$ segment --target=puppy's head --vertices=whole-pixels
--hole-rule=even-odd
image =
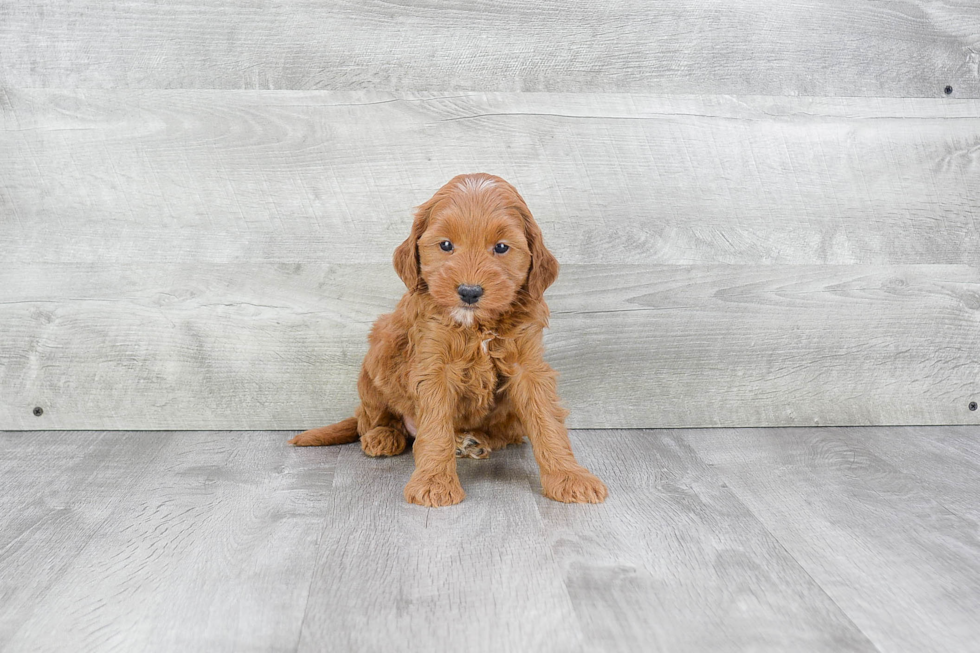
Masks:
[[[506,312],[523,293],[533,300],[541,300],[545,290],[557,277],[558,263],[542,242],[541,232],[522,198],[511,185],[499,177],[480,173],[457,176],[436,192],[434,196],[417,209],[411,234],[394,252],[394,268],[410,290],[426,293],[456,321],[465,325],[492,320]]]

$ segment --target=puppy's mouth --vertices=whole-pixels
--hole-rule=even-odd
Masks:
[[[453,308],[450,312],[451,317],[458,323],[465,326],[471,326],[473,323],[479,307],[473,304],[460,304]]]

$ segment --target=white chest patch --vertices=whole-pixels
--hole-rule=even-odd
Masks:
[[[485,331],[483,334],[484,338],[481,342],[482,350],[484,353],[489,354],[489,350],[488,347],[490,342],[496,337],[496,333],[492,331]]]

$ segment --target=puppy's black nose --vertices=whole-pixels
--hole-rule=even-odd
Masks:
[[[483,294],[483,289],[481,286],[473,285],[460,285],[457,289],[458,294],[463,301],[468,304],[475,304]]]

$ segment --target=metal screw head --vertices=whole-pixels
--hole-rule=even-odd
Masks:
[[[970,402],[968,406],[969,410],[974,411],[978,410],[978,406],[977,402]]]
[[[946,95],[950,95],[954,92],[952,86],[948,85],[944,87],[944,92]]]
[[[33,411],[33,415],[39,417],[43,414],[43,409],[40,407],[34,407]]]

